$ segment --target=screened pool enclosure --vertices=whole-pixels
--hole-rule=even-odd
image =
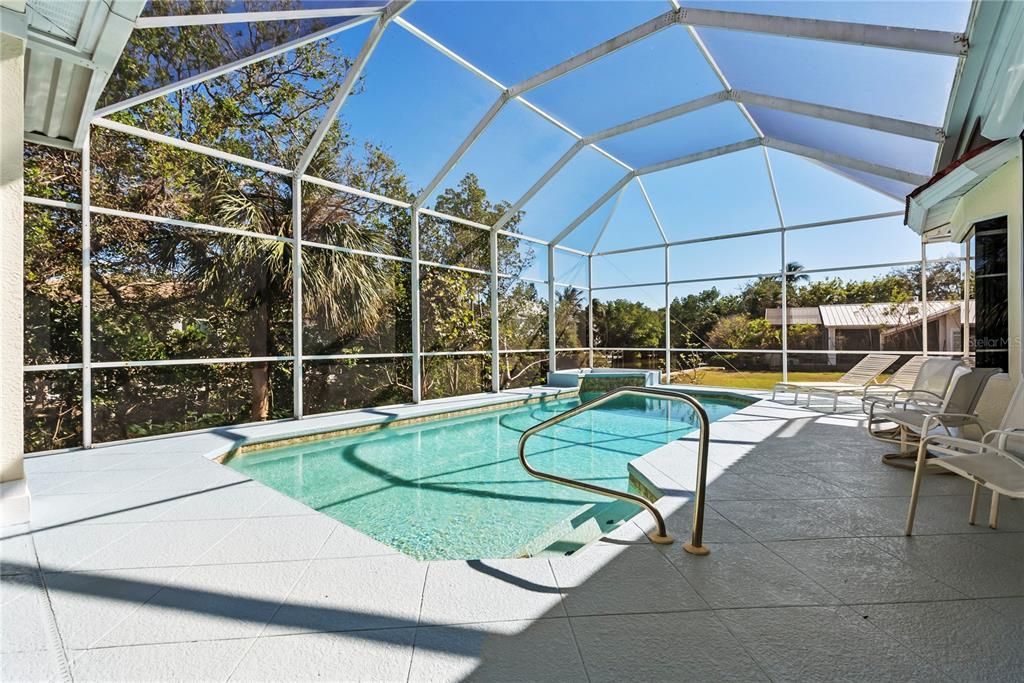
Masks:
[[[949,162],[947,102],[965,56],[969,3],[805,3],[517,2],[153,2],[148,3],[107,83],[79,149],[26,144],[26,450],[39,451],[173,432],[543,385],[550,370],[606,366],[658,369],[666,382],[759,387],[797,374],[843,371],[868,351],[971,355],[973,261],[969,245],[927,243],[903,225],[905,196]]]

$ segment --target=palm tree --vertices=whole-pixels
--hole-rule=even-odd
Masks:
[[[275,355],[273,313],[275,298],[292,294],[292,255],[290,245],[284,242],[231,236],[225,240],[218,258],[206,261],[195,275],[201,292],[214,293],[246,312],[251,324],[245,334],[252,357]],[[390,285],[385,261],[317,248],[305,248],[302,253],[302,279],[303,321],[316,321],[339,339],[348,340],[373,330],[381,320],[386,293]],[[386,250],[381,234],[361,225],[348,202],[333,195],[310,193],[303,200],[303,235],[320,242],[355,250],[380,253]],[[287,235],[291,227],[290,212],[281,210],[282,205],[290,206],[290,199],[252,192],[246,184],[221,191],[214,199],[219,223],[227,227],[240,227],[263,234]],[[270,362],[251,363],[251,419],[257,421],[269,418],[271,394]]]
[[[793,261],[786,264],[786,279],[787,285],[792,285],[798,282],[807,282],[810,278],[808,274],[804,272],[805,266],[798,262]]]

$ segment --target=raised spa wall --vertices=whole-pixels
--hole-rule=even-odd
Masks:
[[[634,370],[607,368],[580,368],[549,372],[547,376],[548,386],[563,388],[577,388],[582,392],[594,392],[603,393],[622,386],[652,386],[660,383],[660,372],[656,370]]]

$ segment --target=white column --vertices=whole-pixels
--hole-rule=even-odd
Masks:
[[[293,251],[292,255],[293,337],[293,416],[298,419],[303,417],[303,301],[302,274],[302,187],[301,174],[296,174],[292,180],[292,211]]]
[[[592,286],[593,287],[593,255],[587,257],[588,273],[587,277],[588,283],[588,316],[587,339],[586,341],[588,349],[588,368],[594,368],[594,336],[593,332],[594,326]]]
[[[4,525],[28,522],[30,513],[30,497],[23,464],[24,425],[23,418],[24,395],[23,346],[24,311],[24,270],[23,249],[24,227],[23,199],[24,77],[24,22],[7,19],[11,13],[5,13],[0,40],[0,128],[3,132],[0,136],[0,238],[4,247],[0,250],[0,329],[0,341],[3,351],[0,355],[0,440],[0,519]]]
[[[411,212],[411,272],[410,287],[411,321],[412,384],[412,399],[414,403],[418,403],[422,400],[420,320],[420,289],[419,250],[419,212],[417,207],[412,207]]]
[[[786,232],[784,228],[780,231],[781,277],[781,335],[782,357],[782,382],[788,381],[788,276],[786,242]]]
[[[665,299],[664,330],[665,337],[664,344],[666,376],[665,383],[671,383],[671,334],[670,311],[671,300],[670,293],[670,250],[667,245],[664,249],[664,277],[665,281],[664,288]]]
[[[921,270],[920,275],[921,297],[922,333],[922,351],[923,355],[927,356],[929,351],[928,344],[928,316],[927,277],[926,244],[922,238],[921,245],[921,259],[920,264]]]
[[[92,376],[91,331],[91,155],[91,131],[87,130],[84,135],[84,140],[81,152],[81,201],[82,205],[81,220],[81,264],[82,274],[81,297],[82,380],[82,444],[84,448],[92,448]]]
[[[555,372],[557,368],[556,359],[556,324],[555,295],[555,248],[549,244],[548,249],[548,330],[549,342],[548,346],[549,356],[549,372]]]
[[[490,260],[490,278],[491,348],[492,380],[492,391],[496,393],[501,391],[500,355],[499,351],[500,345],[499,308],[498,247],[498,229],[492,229],[489,236]]]

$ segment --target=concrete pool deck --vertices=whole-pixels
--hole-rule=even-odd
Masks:
[[[689,556],[679,547],[688,535],[695,440],[685,438],[657,449],[632,464],[638,476],[667,494],[658,503],[678,541],[670,546],[652,546],[642,534],[649,521],[643,515],[570,557],[418,562],[209,459],[244,440],[336,426],[357,418],[339,416],[223,430],[30,458],[25,461],[33,497],[33,523],[1,530],[1,680],[422,680],[595,681],[638,680],[1018,680],[1024,665],[1024,505],[1005,501],[998,531],[966,524],[970,486],[955,477],[927,477],[914,538],[901,535],[912,473],[887,468],[878,462],[885,446],[867,437],[858,413],[825,414],[786,404],[764,400],[713,423],[705,542],[713,551],[706,557]],[[479,404],[478,397],[448,401],[448,406]],[[550,392],[515,391],[513,398]]]

